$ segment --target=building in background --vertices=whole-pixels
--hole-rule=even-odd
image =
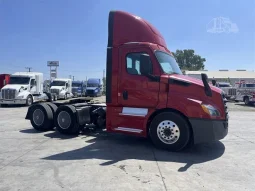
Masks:
[[[213,79],[217,81],[218,82],[228,82],[232,85],[235,85],[235,83],[241,81],[239,80],[243,80],[249,82],[255,82],[255,72],[253,71],[240,70],[232,71],[228,70],[210,71],[205,70],[201,71],[185,71],[185,74],[191,77],[201,79],[201,73],[203,73],[207,74],[209,81],[211,81]]]

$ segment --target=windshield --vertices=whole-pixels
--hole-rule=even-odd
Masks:
[[[81,87],[81,84],[77,83],[73,83],[72,86],[73,87]]]
[[[21,85],[29,84],[30,78],[28,77],[10,77],[10,81],[9,84],[23,84]]]
[[[162,69],[164,73],[169,74],[182,74],[181,70],[180,70],[179,66],[174,57],[166,53],[160,51],[156,51],[155,54],[159,63],[160,63]]]
[[[89,83],[88,82],[87,87],[98,87],[98,84],[93,83]]]
[[[66,82],[64,81],[53,81],[51,84],[51,86],[65,86]]]

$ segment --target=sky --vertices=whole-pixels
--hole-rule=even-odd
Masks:
[[[151,0],[129,0],[127,1],[117,0],[0,0],[0,73],[13,73],[19,71],[26,71],[25,67],[32,67],[32,72],[44,72],[44,78],[49,78],[49,69],[47,66],[47,61],[59,61],[60,65],[58,69],[58,77],[66,78],[72,75],[77,80],[85,80],[86,78],[97,77],[102,78],[104,69],[106,68],[106,52],[108,32],[108,15],[110,10],[120,10],[132,13],[141,17],[153,24],[161,33],[165,38],[169,51],[175,51],[178,49],[194,49],[196,54],[206,58],[205,69],[212,70],[226,69],[233,70],[240,69],[255,70],[255,0],[249,0],[244,1],[234,0],[164,0],[153,1]],[[211,33],[207,31],[212,26],[208,23],[214,19],[220,17],[228,18],[235,26],[235,32],[225,33]]]

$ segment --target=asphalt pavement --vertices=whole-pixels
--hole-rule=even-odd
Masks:
[[[0,108],[0,191],[33,190],[41,191],[50,190],[84,190],[89,191],[114,190],[150,190],[154,191],[165,190],[227,190],[231,191],[250,190],[255,191],[255,107],[244,106],[240,103],[228,103],[230,111],[229,133],[225,139],[213,143],[197,145],[190,149],[178,153],[174,153],[156,149],[149,140],[130,136],[109,134],[103,131],[87,131],[76,137],[62,135],[58,132],[52,131],[42,133],[34,130],[29,121],[24,119],[28,107],[10,107]],[[100,102],[105,98],[98,98]]]

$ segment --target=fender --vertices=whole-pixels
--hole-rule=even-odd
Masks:
[[[27,99],[27,98],[29,95],[32,96],[33,99],[33,95],[28,91],[21,91],[23,92],[19,92],[17,96],[18,99]],[[23,98],[19,98],[19,97],[23,96]]]

